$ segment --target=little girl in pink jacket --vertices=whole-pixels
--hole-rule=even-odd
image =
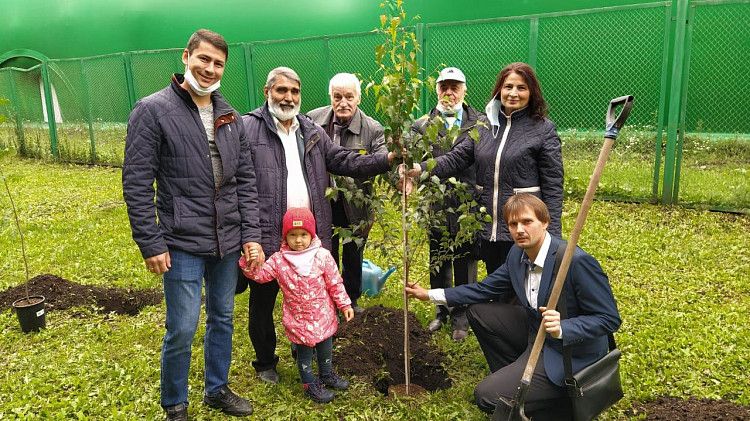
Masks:
[[[260,283],[265,283],[276,279],[283,294],[283,323],[287,337],[296,346],[298,367],[306,395],[316,402],[327,403],[334,399],[334,393],[325,388],[346,389],[349,384],[332,370],[332,337],[338,329],[337,307],[342,312],[347,322],[354,317],[351,301],[346,292],[335,261],[328,250],[321,247],[321,241],[316,235],[316,226],[313,214],[307,208],[290,208],[284,216],[282,227],[282,242],[280,250],[272,255],[261,267],[250,268],[243,255],[239,263],[246,277]],[[314,376],[311,365],[313,350],[317,355],[319,378]],[[251,254],[250,259],[254,260],[258,257]]]

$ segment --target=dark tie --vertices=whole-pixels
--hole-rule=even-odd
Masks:
[[[527,270],[527,274],[535,270],[536,266],[533,262],[529,260],[528,256],[524,254],[521,259],[521,263],[525,265]]]

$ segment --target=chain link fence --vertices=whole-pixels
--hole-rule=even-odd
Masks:
[[[688,18],[692,24],[689,28],[687,42],[689,54],[686,74],[685,105],[682,111],[688,132],[683,139],[679,181],[679,197],[682,202],[694,204],[713,203],[734,207],[750,208],[750,148],[746,135],[750,130],[750,121],[747,117],[747,112],[750,108],[750,9],[747,2],[715,2],[701,1],[691,5]]]
[[[684,69],[675,67],[675,4],[671,1],[579,11],[462,22],[417,25],[414,29],[422,44],[421,59],[426,75],[434,75],[444,66],[459,66],[467,76],[467,100],[475,109],[484,110],[499,70],[510,62],[524,61],[536,68],[550,111],[550,118],[556,123],[563,142],[567,194],[574,195],[583,193],[601,144],[605,110],[610,98],[632,93],[637,100],[627,128],[616,144],[599,190],[601,196],[624,199],[657,201],[662,183],[666,183],[661,161],[667,138],[666,115],[670,101],[682,101],[678,133],[677,182],[683,202],[744,210],[750,209],[750,139],[750,121],[743,116],[750,107],[750,0],[691,0],[686,25]],[[46,115],[41,65],[28,69],[0,68],[0,98],[7,98],[11,104],[0,104],[0,112],[9,118],[0,125],[0,147],[15,147],[25,156],[79,162],[117,165],[122,164],[127,118],[136,101],[168,85],[172,73],[184,72],[181,48],[133,52],[93,57],[47,61],[57,125],[52,141]],[[263,89],[268,71],[277,66],[289,66],[302,76],[303,112],[328,103],[328,79],[337,72],[355,72],[365,81],[378,77],[373,48],[381,42],[373,32],[289,40],[232,44],[220,91],[241,114],[264,104]],[[422,113],[436,105],[436,91],[428,86],[422,94]],[[374,96],[363,93],[361,109],[374,117]],[[683,80],[681,95],[674,96],[675,80]]]

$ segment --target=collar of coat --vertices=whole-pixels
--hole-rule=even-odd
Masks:
[[[504,117],[506,115],[502,109],[502,105],[500,100],[496,99],[492,99],[485,107],[485,112],[489,121],[492,126],[500,126],[499,117],[500,113],[503,113]],[[510,116],[512,120],[529,114],[529,107],[527,106],[522,109],[512,112]]]
[[[358,106],[356,111],[348,125],[346,130],[358,136],[361,132],[363,121],[363,113]],[[324,127],[330,123],[334,117],[333,107],[331,105],[323,107],[323,111],[325,111],[325,117],[321,121],[320,125]]]

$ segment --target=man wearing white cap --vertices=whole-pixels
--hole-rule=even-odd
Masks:
[[[465,74],[457,67],[447,67],[441,71],[436,82],[436,89],[438,100],[436,106],[426,115],[417,120],[412,127],[414,131],[424,134],[429,124],[439,117],[444,123],[439,132],[438,142],[433,146],[433,157],[441,156],[446,152],[440,144],[450,129],[455,127],[461,130],[451,146],[455,146],[468,136],[471,129],[476,126],[478,121],[487,121],[485,116],[464,102],[467,89]],[[440,262],[437,272],[433,269],[430,274],[430,288],[450,288],[453,279],[456,286],[477,281],[477,261],[474,241],[466,242],[453,251],[444,250],[441,243],[445,235],[455,237],[459,230],[458,215],[445,212],[447,231],[433,228],[430,233],[430,256],[431,264],[436,261]],[[467,337],[469,326],[464,306],[450,308],[444,305],[437,305],[435,319],[430,322],[428,327],[430,331],[438,331],[448,320],[450,315],[453,340],[460,341]],[[475,188],[475,169],[473,165],[461,172],[457,178],[473,192]],[[449,194],[435,211],[445,210],[449,208],[457,209],[461,203],[455,195]]]

